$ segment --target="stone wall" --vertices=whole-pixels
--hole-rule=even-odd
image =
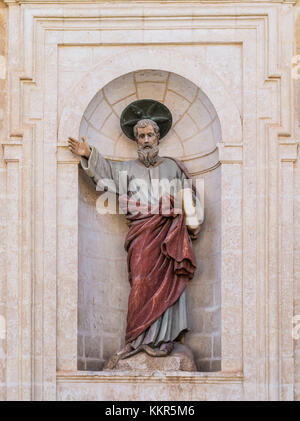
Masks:
[[[188,296],[190,331],[186,336],[185,343],[190,346],[194,354],[198,370],[205,372],[221,370],[221,188],[220,184],[221,172],[220,167],[203,175],[205,191],[204,190],[205,210],[206,216],[201,235],[194,243],[194,247],[197,259],[198,268],[193,279],[188,285]]]
[[[295,259],[294,264],[294,315],[299,317],[300,313],[300,166],[298,161],[295,167],[294,190],[294,214],[295,218],[294,235],[294,255]],[[294,351],[295,373],[294,371],[295,379],[295,400],[300,400],[300,338],[294,340]],[[299,320],[297,323],[299,324]]]
[[[6,299],[6,295],[4,271],[5,257],[5,215],[4,211],[5,201],[4,177],[5,175],[4,171],[3,150],[0,148],[0,218],[0,401],[5,400],[6,395],[5,380],[6,345],[5,337],[6,338],[5,326],[6,324],[6,309],[5,305]],[[0,1],[0,142],[5,139],[5,126],[6,88],[6,80],[7,74],[6,70],[7,50],[7,7]]]
[[[299,160],[295,163],[294,188],[294,219],[295,223],[294,232],[294,309],[294,316],[300,315],[300,165]],[[294,98],[295,102],[295,130],[298,142],[300,137],[300,73],[298,70],[299,78],[293,81],[293,85],[295,94]],[[295,400],[300,400],[300,339],[294,340],[295,376]],[[298,63],[298,67],[300,64],[300,1],[298,0],[295,9],[295,32],[294,55],[299,56]]]
[[[187,164],[196,156],[203,155],[201,165],[197,177],[204,178],[206,220],[199,240],[194,243],[198,264],[198,268],[194,278],[188,285],[188,307],[190,331],[186,336],[186,342],[194,352],[199,371],[213,371],[220,370],[221,364],[220,264],[220,233],[221,210],[220,168],[209,169],[213,158],[217,161],[216,143],[221,140],[220,126],[218,118],[213,106],[207,97],[196,85],[173,73],[151,70],[145,70],[125,75],[113,81],[96,94],[84,113],[80,129],[80,135],[85,136],[90,144],[94,145],[105,155],[117,159],[136,159],[136,144],[128,139],[122,134],[119,121],[122,110],[133,100],[151,97],[166,104],[172,112],[174,126],[160,144],[160,156],[171,156],[181,159]],[[127,228],[124,216],[116,215],[97,215],[95,203],[97,196],[93,188],[84,175],[80,174],[79,207],[79,328],[78,346],[79,367],[86,370],[101,369],[103,362],[123,345],[126,325],[127,300],[129,291],[127,279],[126,254],[123,246]]]
[[[97,195],[86,176],[81,173],[79,179],[79,271],[78,276],[79,282],[78,289],[79,304],[78,313],[78,368],[82,370],[101,370],[104,362],[111,354],[119,349],[124,338],[126,318],[127,301],[129,290],[129,285],[127,279],[126,253],[124,249],[124,240],[127,229],[125,217],[121,215],[100,215],[96,213],[96,203]]]

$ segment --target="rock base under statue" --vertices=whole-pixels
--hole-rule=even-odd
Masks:
[[[167,356],[163,357],[154,357],[150,356],[144,352],[140,352],[133,356],[119,361],[113,370],[136,371],[156,371],[156,370],[165,372],[166,371],[197,371],[192,352],[188,347],[182,344],[175,344],[173,351]]]

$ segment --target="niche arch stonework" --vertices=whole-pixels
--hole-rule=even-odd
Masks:
[[[185,343],[193,349],[198,371],[217,371],[221,369],[221,244],[221,213],[220,164],[218,158],[217,144],[221,141],[221,129],[219,119],[213,104],[200,88],[190,81],[174,73],[158,70],[149,69],[127,73],[112,81],[96,93],[88,105],[83,115],[80,126],[80,136],[84,136],[90,144],[96,146],[103,155],[113,160],[136,159],[136,144],[122,134],[119,121],[122,110],[130,103],[138,99],[151,98],[164,103],[173,114],[173,127],[160,144],[160,155],[176,157],[182,160],[188,168],[192,168],[192,176],[204,179],[204,200],[206,215],[200,238],[194,243],[198,266],[194,279],[188,284],[188,311],[190,331],[185,337]],[[79,273],[78,344],[78,368],[82,370],[101,370],[104,361],[124,344],[129,286],[127,279],[126,254],[123,246],[127,228],[125,216],[117,215],[99,215],[96,211],[96,202],[98,195],[85,175],[81,170],[79,176]]]
[[[174,73],[183,77],[201,88],[203,92],[210,100],[213,104],[219,118],[222,132],[222,142],[239,143],[242,141],[242,125],[240,113],[237,105],[233,100],[228,89],[224,85],[224,81],[216,74],[214,70],[206,65],[201,61],[185,55],[166,47],[161,47],[153,46],[149,49],[141,48],[140,47],[128,48],[125,55],[117,54],[102,59],[100,63],[95,65],[87,71],[81,79],[69,87],[62,101],[59,121],[58,140],[64,142],[67,136],[72,135],[77,136],[81,122],[81,118],[94,96],[94,94],[107,85],[113,80],[117,79],[123,75],[140,70],[144,69],[143,63],[155,63],[155,69]]]

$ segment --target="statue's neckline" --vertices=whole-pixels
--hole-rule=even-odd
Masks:
[[[147,169],[151,169],[155,168],[159,166],[163,163],[164,159],[163,157],[159,157],[159,159],[157,163],[153,166],[146,167],[146,165],[145,165],[138,159],[135,160],[135,161],[138,165],[143,167]]]

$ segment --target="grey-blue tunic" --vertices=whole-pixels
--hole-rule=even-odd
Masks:
[[[143,179],[144,190],[140,190],[139,194],[142,200],[149,201],[150,196],[152,201],[159,203],[160,198],[164,192],[162,187],[157,197],[157,191],[153,191],[153,186],[152,181],[166,179],[170,181],[175,180],[179,180],[179,182],[174,184],[174,188],[178,190],[182,189],[182,182],[186,177],[174,161],[168,158],[163,158],[161,163],[157,166],[148,168],[138,160],[118,162],[109,160],[103,157],[94,146],[92,149],[89,159],[81,158],[81,166],[85,171],[93,180],[97,186],[97,190],[104,190],[107,185],[106,180],[114,181],[114,188],[117,193],[125,192],[130,198],[136,191],[135,179]],[[171,306],[147,329],[130,344],[135,348],[142,344],[147,344],[156,347],[160,346],[164,342],[174,341],[179,335],[188,330],[186,296],[185,289],[177,302]],[[127,173],[127,177],[119,177],[122,171]]]

